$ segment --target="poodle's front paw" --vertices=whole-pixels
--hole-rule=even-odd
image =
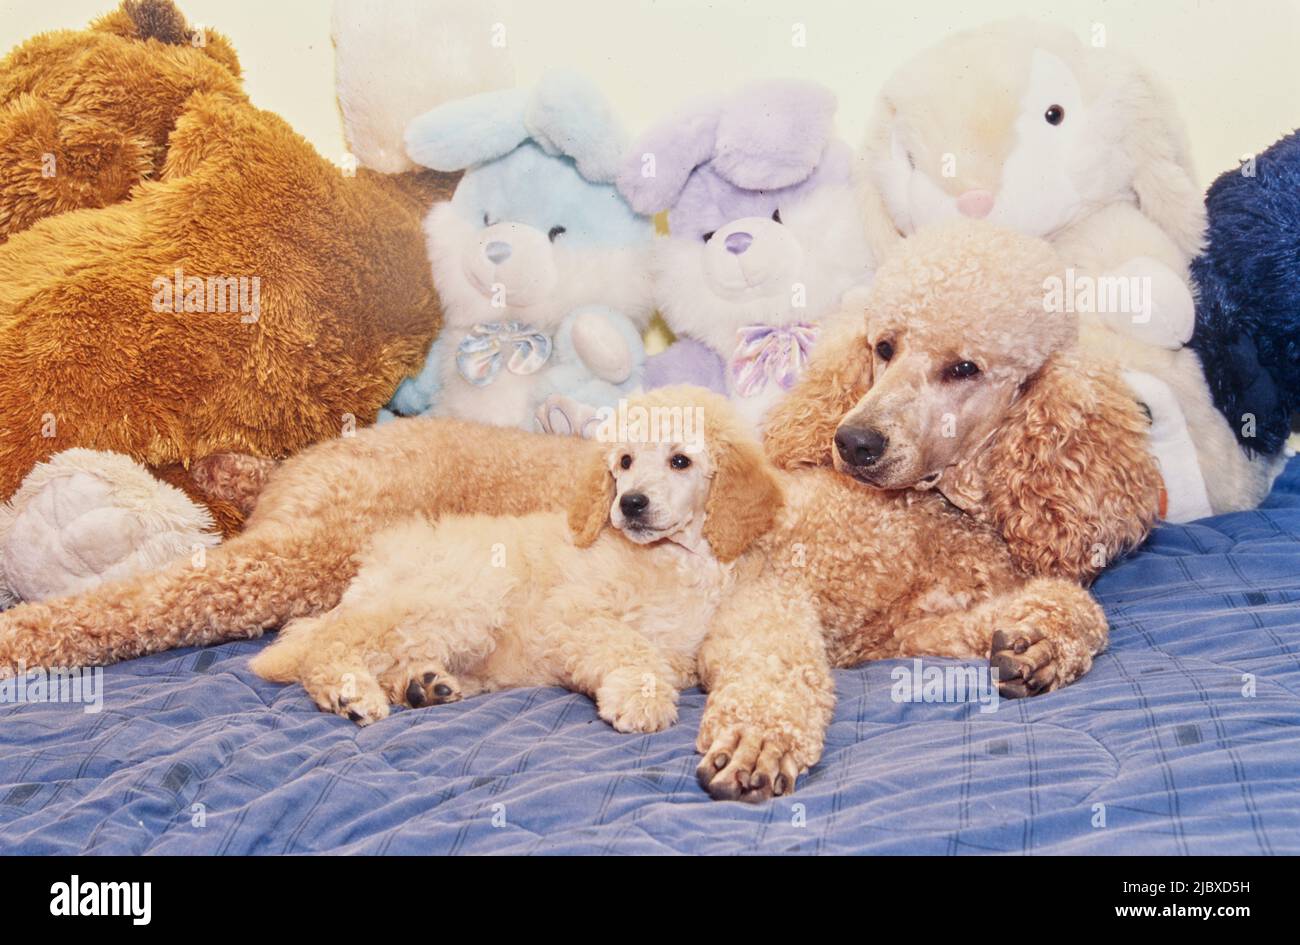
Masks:
[[[697,769],[697,778],[701,786],[714,800],[737,800],[753,803],[793,793],[797,778],[803,767],[800,762],[795,738],[787,733],[758,726],[728,726],[706,743],[699,746],[705,755]]]
[[[1021,698],[1046,693],[1071,681],[1063,671],[1057,646],[1050,638],[1031,629],[1023,628],[1010,632],[999,630],[994,633],[991,644],[989,659],[991,667],[997,670],[1000,695],[1005,698]]]
[[[344,673],[328,681],[304,681],[304,686],[320,709],[348,719],[363,727],[386,718],[389,714],[389,700],[375,679],[366,671]]]
[[[656,673],[624,667],[606,675],[596,693],[598,714],[620,732],[635,733],[655,732],[671,726],[677,719],[677,690],[672,684]]]
[[[426,664],[417,668],[408,668],[389,679],[385,678],[385,687],[389,689],[392,702],[415,708],[445,704],[460,701],[464,695],[463,688],[458,680],[438,664]]]

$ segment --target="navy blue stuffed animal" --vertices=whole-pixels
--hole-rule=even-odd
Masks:
[[[1191,272],[1197,292],[1196,326],[1190,346],[1198,352],[1215,403],[1248,451],[1271,456],[1280,452],[1290,432],[1292,413],[1300,408],[1300,132],[1292,132],[1258,156],[1252,165],[1222,174],[1207,192],[1208,229],[1206,250],[1192,263]]]

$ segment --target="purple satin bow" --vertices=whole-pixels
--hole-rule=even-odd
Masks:
[[[729,363],[729,369],[736,393],[742,397],[751,397],[763,391],[769,383],[774,383],[784,390],[790,390],[805,368],[810,351],[816,341],[820,328],[818,324],[800,322],[782,326],[754,325],[743,326],[737,331],[738,341]]]

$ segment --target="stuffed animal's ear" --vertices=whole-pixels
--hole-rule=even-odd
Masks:
[[[627,145],[626,133],[610,104],[593,82],[579,75],[565,71],[552,71],[543,78],[529,99],[524,119],[529,135],[548,153],[572,158],[580,175],[593,183],[610,183],[614,181]]]
[[[624,159],[617,177],[617,187],[632,208],[641,215],[653,215],[675,204],[693,170],[713,156],[718,118],[717,103],[709,103],[653,127],[632,145]]]
[[[955,503],[998,527],[1018,562],[1030,573],[1090,582],[1106,565],[1143,541],[1157,518],[1162,480],[1148,446],[1148,423],[1139,405],[1115,372],[1065,354],[1053,355],[1032,379],[989,445],[949,481],[948,473],[940,487]]]
[[[462,170],[506,155],[529,137],[524,118],[528,96],[525,91],[510,89],[482,93],[437,107],[412,120],[405,131],[405,145],[408,156],[418,164],[443,172]]]
[[[719,116],[712,167],[725,179],[736,186],[748,190],[775,190],[805,181],[818,165],[833,133],[836,98],[827,88],[808,81],[785,79],[751,83],[727,101]]]
[[[854,293],[850,292],[845,301],[845,309],[817,343],[807,368],[796,386],[770,410],[764,423],[764,446],[769,459],[780,469],[831,465],[834,434],[841,420],[865,396],[871,385],[872,358],[868,349],[861,308],[853,301]]]
[[[873,260],[879,265],[903,239],[894,221],[877,182],[878,165],[892,159],[895,140],[896,109],[886,98],[882,97],[878,102],[868,127],[863,145],[857,156],[855,172],[860,211],[863,215],[864,228]]]
[[[615,483],[603,451],[593,454],[586,469],[582,471],[568,508],[567,519],[577,547],[587,547],[595,542],[603,528],[608,524],[615,493]]]
[[[742,436],[720,436],[715,433],[710,439],[709,449],[715,468],[706,505],[703,534],[718,561],[727,562],[735,560],[772,527],[784,500],[774,469],[765,458],[758,443]]]
[[[1206,213],[1203,192],[1197,183],[1185,130],[1172,97],[1157,80],[1134,65],[1126,83],[1132,111],[1124,131],[1124,146],[1134,167],[1133,188],[1141,211],[1161,228],[1190,260],[1200,253],[1205,243]]]

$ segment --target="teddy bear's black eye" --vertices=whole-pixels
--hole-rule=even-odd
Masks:
[[[710,231],[705,233],[704,233],[702,238],[705,243],[709,242],[715,234],[716,231]]]
[[[1044,116],[1045,120],[1051,125],[1056,126],[1061,124],[1065,116],[1065,112],[1062,106],[1053,104],[1045,111]]]
[[[565,227],[557,225],[551,228],[548,233],[548,239],[553,243],[557,238],[557,237],[567,232]]]
[[[628,454],[624,454],[621,458],[619,464],[622,470],[626,470],[630,468],[632,464],[632,457]]]
[[[783,222],[780,215],[779,208],[774,210],[771,219],[775,222],[779,224]]]
[[[691,459],[683,454],[679,453],[673,455],[670,459],[670,466],[674,469],[679,470],[683,470],[691,466]]]
[[[888,362],[892,357],[894,353],[893,345],[888,341],[881,341],[875,345],[876,354],[884,361]]]

